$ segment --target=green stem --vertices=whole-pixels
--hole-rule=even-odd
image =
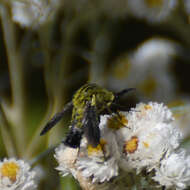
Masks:
[[[10,126],[9,125],[7,121],[3,111],[1,107],[0,108],[0,128],[2,136],[3,142],[5,146],[5,147],[8,157],[15,157],[17,156],[15,143],[13,135],[11,132]]]
[[[54,151],[55,149],[58,145],[58,144],[50,147],[46,150],[41,153],[33,159],[30,161],[30,165],[34,165],[41,160]]]
[[[24,150],[25,150],[26,140],[25,131],[25,126],[26,128],[25,121],[25,104],[24,83],[24,78],[23,63],[21,58],[17,50],[15,31],[14,25],[10,17],[11,17],[9,13],[8,12],[8,8],[4,6],[1,6],[0,12],[3,31],[4,36],[4,40],[6,47],[7,54],[10,79],[11,88],[12,96],[12,105],[3,104],[3,108],[5,112],[5,114],[7,118],[11,123],[16,139],[17,147],[18,145],[19,154],[22,155]]]

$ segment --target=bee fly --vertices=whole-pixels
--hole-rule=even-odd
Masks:
[[[120,107],[116,106],[118,101],[121,96],[125,94],[134,89],[135,88],[131,88],[125,89],[118,93],[114,93],[103,88],[95,84],[85,84],[79,89],[75,93],[71,102],[67,103],[62,111],[54,115],[52,119],[46,124],[44,128],[39,135],[43,135],[56,125],[56,123],[60,121],[64,114],[67,110],[72,109],[71,127],[63,143],[67,146],[74,148],[79,148],[82,135],[86,137],[88,142],[92,147],[96,147],[100,142],[100,131],[99,126],[100,120],[100,116],[106,113],[110,113],[117,112],[117,110],[121,110]]]

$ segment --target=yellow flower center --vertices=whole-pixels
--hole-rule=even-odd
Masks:
[[[133,153],[137,150],[138,144],[138,138],[136,136],[132,137],[128,142],[127,140],[124,146],[124,152],[127,153]]]
[[[149,144],[147,142],[143,142],[143,144],[145,148],[149,148]]]
[[[152,106],[148,105],[145,105],[144,108],[146,110],[152,109]]]
[[[154,8],[161,7],[163,4],[163,0],[145,0],[145,2],[149,8]]]
[[[17,164],[18,163],[12,162],[5,162],[0,169],[1,176],[3,177],[7,177],[13,182],[17,181],[16,180],[16,177],[18,172],[20,168]]]
[[[90,145],[88,145],[87,152],[88,150],[88,155],[92,155],[97,154],[104,151],[104,146],[108,143],[103,139],[100,140],[100,145],[99,143],[97,147],[93,147]]]
[[[115,129],[116,129],[116,130],[121,128],[127,125],[128,123],[128,121],[124,115],[120,114],[118,115],[120,116],[116,115],[108,119],[108,125],[107,123],[108,128]]]

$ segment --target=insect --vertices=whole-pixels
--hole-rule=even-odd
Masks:
[[[71,127],[63,143],[68,146],[74,148],[79,148],[81,139],[83,135],[87,138],[88,143],[93,147],[95,147],[99,144],[100,140],[100,135],[101,137],[99,126],[100,120],[100,116],[106,113],[110,113],[117,112],[118,108],[120,111],[120,106],[117,105],[119,98],[123,95],[134,89],[135,88],[130,88],[122,90],[121,92],[115,93],[112,92],[95,84],[88,83],[79,88],[74,95],[71,102],[67,103],[61,112],[57,113],[53,117],[45,126],[39,135],[43,135],[56,125],[56,123],[60,121],[64,114],[67,110],[72,109]]]

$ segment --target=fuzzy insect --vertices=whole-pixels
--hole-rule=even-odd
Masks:
[[[100,120],[100,116],[106,113],[110,113],[117,112],[117,109],[120,109],[120,107],[115,107],[120,97],[125,94],[134,89],[135,88],[131,88],[125,89],[118,93],[114,93],[110,91],[95,84],[85,84],[79,89],[75,93],[71,102],[67,103],[62,111],[54,115],[52,119],[49,121],[39,135],[43,135],[53,127],[60,121],[64,114],[67,110],[72,109],[71,127],[63,143],[68,146],[74,148],[79,148],[81,139],[83,135],[87,138],[88,143],[95,148],[100,142],[100,135],[101,137],[99,126]]]

